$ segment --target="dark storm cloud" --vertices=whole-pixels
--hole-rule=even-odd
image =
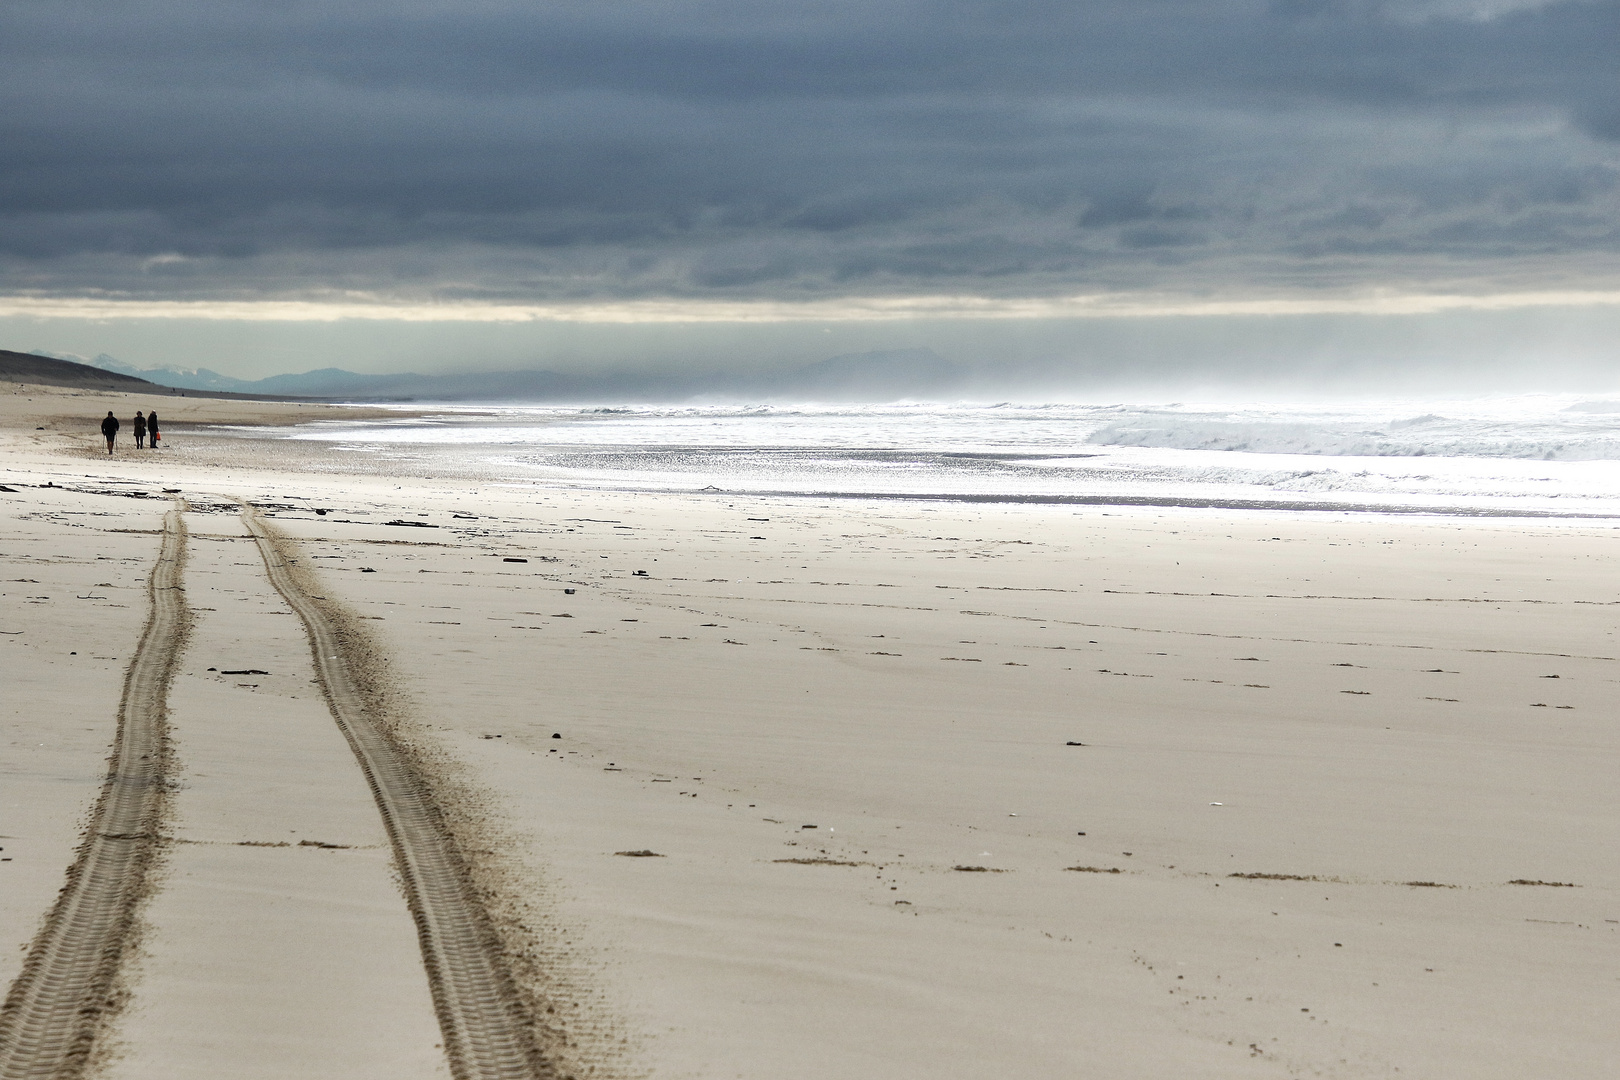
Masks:
[[[1565,284],[1615,256],[1620,103],[1613,72],[1620,3],[1161,2],[511,3],[126,2],[98,5],[11,0],[0,18],[0,287],[55,294],[109,289],[154,296],[254,296],[348,289],[421,296],[541,299],[651,295],[796,296],[954,291],[1012,295],[1119,288],[1304,287],[1451,279],[1503,284]]]

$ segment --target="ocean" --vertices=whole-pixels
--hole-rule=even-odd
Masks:
[[[322,422],[276,429],[215,429],[220,433],[328,443],[332,453],[472,468],[497,482],[631,491],[699,491],[804,496],[1097,504],[1210,506],[1522,517],[1620,517],[1620,402],[1558,394],[1470,399],[1263,403],[1083,403],[725,404],[589,406],[529,405],[402,405],[400,419]]]

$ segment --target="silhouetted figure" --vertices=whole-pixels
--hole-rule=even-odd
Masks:
[[[138,410],[133,422],[133,433],[137,448],[144,448],[144,442],[147,431],[147,421],[140,411]]]
[[[150,437],[150,446],[154,449],[158,448],[160,434],[158,424],[158,417],[155,410],[148,414],[146,422],[148,433]]]
[[[109,455],[113,454],[116,436],[121,424],[110,410],[101,423],[101,431],[105,438]]]

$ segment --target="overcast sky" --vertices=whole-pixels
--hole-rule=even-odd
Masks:
[[[1512,308],[1527,296],[1608,308],[1620,297],[1620,3],[1507,0],[1000,0],[996,2],[700,0],[234,2],[230,0],[7,1],[0,9],[0,322],[11,347],[49,344],[53,320],[67,336],[103,324],[110,344],[131,339],[111,300],[147,317],[180,311],[230,324],[246,343],[269,314],[296,323],[317,317],[288,301],[421,318],[425,304],[466,306],[457,317],[571,319],[865,319],[872,313],[949,321],[955,304],[1048,319],[1073,297],[1102,298],[1138,319],[1214,303],[1386,310],[1402,297],[1446,295]]]

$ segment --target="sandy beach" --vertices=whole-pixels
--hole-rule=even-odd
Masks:
[[[63,881],[102,783],[169,510],[182,510],[188,627],[167,699],[171,764],[160,843],[96,1066],[106,1078],[451,1076],[413,922],[371,789],[318,684],[304,624],[272,582],[241,507],[252,502],[383,686],[393,729],[430,772],[558,1076],[681,1078],[1253,1077],[1604,1078],[1620,1071],[1620,734],[1612,706],[1620,676],[1620,522],[1492,519],[595,492],[343,460],[321,445],[194,436],[195,425],[281,423],[353,414],[332,406],[139,397],[18,386],[0,397],[0,656],[6,755],[0,804],[0,981],[12,983]],[[165,449],[104,453],[95,421],[147,406],[164,414]]]

